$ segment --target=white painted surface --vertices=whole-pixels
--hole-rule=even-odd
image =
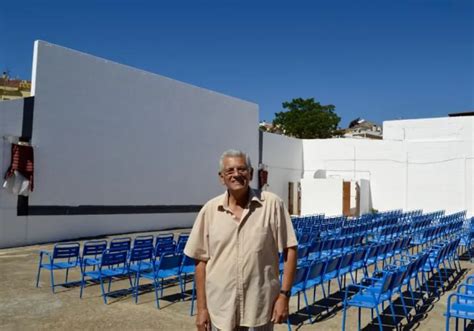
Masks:
[[[461,118],[445,118],[447,128],[442,128],[442,119],[437,119],[384,122],[384,128],[389,127],[389,138],[382,141],[347,139],[312,140],[303,140],[304,156],[304,178],[314,178],[317,173],[325,173],[328,178],[341,178],[345,180],[353,180],[366,179],[370,181],[371,205],[377,210],[387,210],[401,208],[406,210],[421,209],[428,211],[445,209],[448,213],[466,209],[471,216],[473,212],[473,141],[473,117],[463,117]],[[408,126],[404,136],[411,139],[405,140],[395,134],[403,131],[404,123]],[[302,200],[313,198],[303,195]],[[440,135],[435,134],[439,129]]]
[[[366,214],[371,212],[372,205],[371,204],[371,196],[370,185],[370,181],[365,179],[361,179],[359,180],[360,192],[360,215]]]
[[[279,195],[288,206],[289,186],[289,182],[293,182],[296,187],[302,177],[303,169],[303,148],[302,141],[298,139],[270,133],[263,133],[263,150],[262,161],[268,168],[268,190]]]
[[[301,202],[301,215],[318,214],[324,213],[327,216],[336,216],[342,214],[343,194],[343,180],[340,178],[317,179],[311,178],[303,178],[301,181],[301,189],[302,197],[306,197]]]
[[[385,121],[383,124],[383,140],[425,141],[453,141],[472,140],[473,129],[472,124],[472,117],[443,117],[441,118],[417,119],[390,121]]]
[[[223,151],[229,148],[237,148],[248,152],[253,159],[257,159],[258,145],[258,109],[257,105],[126,66],[39,41],[36,78],[34,129],[35,142],[42,148],[37,159],[38,173],[36,194],[32,195],[30,203],[34,205],[50,204],[55,205],[140,205],[201,204],[222,190],[217,180],[218,158]]]
[[[24,244],[25,239],[22,235],[26,226],[24,218],[16,217],[17,197],[11,194],[2,188],[4,176],[11,162],[11,142],[12,138],[16,141],[21,136],[22,130],[23,107],[24,101],[22,99],[7,101],[0,101],[0,171],[1,175],[0,180],[0,247],[8,245],[11,246]]]
[[[217,177],[219,156],[225,149],[234,148],[246,151],[256,163],[258,155],[258,105],[89,55],[43,42],[36,42],[33,81],[35,99],[33,141],[37,146],[35,156],[35,190],[30,196],[30,205],[44,206],[113,205],[199,205],[223,191]],[[0,240],[0,247],[22,244],[133,231],[155,230],[180,226],[192,226],[195,213],[165,214],[78,216],[32,216],[25,218],[26,225],[19,226],[18,218],[11,214],[1,220],[8,231],[9,240]],[[12,202],[2,207],[2,212],[14,210],[17,202]],[[10,120],[1,123],[16,123]]]

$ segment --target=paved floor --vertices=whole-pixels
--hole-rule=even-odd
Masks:
[[[113,282],[112,289],[116,294],[116,298],[112,298],[107,306],[102,302],[99,285],[89,285],[85,290],[83,299],[79,299],[79,287],[57,287],[57,294],[52,294],[49,285],[49,274],[43,271],[40,280],[40,287],[36,289],[35,284],[39,250],[52,248],[52,244],[30,246],[0,250],[0,330],[60,330],[96,329],[141,330],[145,329],[164,330],[194,330],[194,317],[189,316],[190,308],[189,298],[181,300],[177,286],[171,286],[165,289],[165,296],[161,303],[162,307],[159,311],[155,305],[154,293],[151,288],[146,288],[144,294],[140,295],[138,304],[134,303],[127,289],[129,285],[127,279]],[[456,280],[451,282],[452,288],[442,295],[440,299],[432,299],[422,307],[421,312],[417,315],[411,310],[413,317],[411,323],[399,316],[404,330],[443,330],[445,321],[444,315],[447,297],[466,276],[474,273],[473,264],[467,261],[462,261],[463,274],[454,275]],[[340,310],[340,294],[334,281],[331,290],[333,295],[329,303],[335,310],[311,325],[304,314],[296,314],[292,316],[293,329],[306,330],[341,330],[342,322],[342,310]],[[351,308],[348,314],[347,330],[355,330],[357,326],[357,309]],[[369,311],[363,311],[361,325],[366,330],[378,329],[376,325],[372,324]],[[395,329],[388,313],[383,320],[386,330]],[[322,312],[322,301],[312,308],[315,313]],[[70,271],[70,280],[79,279],[79,272]],[[296,312],[296,296],[291,301],[291,313]],[[286,325],[278,325],[275,330],[286,330]],[[316,296],[322,296],[319,288]],[[397,307],[397,316],[402,307]],[[64,276],[58,274],[58,279]]]

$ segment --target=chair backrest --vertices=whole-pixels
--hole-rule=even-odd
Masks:
[[[172,270],[178,273],[181,267],[181,261],[184,255],[172,253],[165,253],[160,256],[160,257],[158,265],[158,270]]]
[[[152,235],[145,235],[143,236],[138,236],[134,239],[133,244],[133,248],[140,248],[149,247],[153,248],[154,246],[154,236]]]
[[[341,269],[344,268],[348,267],[353,263],[354,255],[355,257],[355,252],[352,251],[347,253],[342,257],[339,268]]]
[[[382,283],[379,289],[379,298],[380,296],[380,295],[390,290],[391,289],[392,281],[393,278],[395,273],[393,272],[385,272],[384,276],[382,279]]]
[[[366,253],[367,249],[365,248],[359,248],[355,250],[355,253],[353,258],[352,263],[355,263],[364,260]]]
[[[399,269],[395,271],[394,272],[391,284],[390,283],[390,288],[392,291],[400,287],[403,283],[404,278],[407,273],[407,270],[405,269]]]
[[[80,244],[76,242],[70,242],[68,243],[59,243],[54,246],[53,253],[53,257],[54,259],[63,258],[68,258],[66,259],[75,258],[79,258]]]
[[[126,251],[130,250],[131,244],[131,238],[129,237],[122,237],[120,238],[115,238],[111,240],[109,246],[109,250],[114,251]]]
[[[176,251],[176,246],[174,242],[175,241],[166,241],[162,242],[157,242],[157,243],[155,247],[155,256],[158,257],[165,253],[175,253]]]
[[[172,233],[161,233],[156,236],[156,241],[155,245],[159,245],[157,244],[162,243],[174,242],[174,234]]]
[[[114,250],[108,249],[104,251],[102,255],[100,268],[105,267],[111,266],[115,266],[119,267],[121,266],[125,266],[125,265],[127,261],[128,251],[122,250]]]
[[[295,287],[302,286],[306,280],[306,277],[308,270],[309,267],[306,266],[302,267],[304,266],[296,268],[296,272],[294,277],[294,281],[293,283]]]
[[[92,241],[87,241],[85,242],[83,247],[82,256],[94,256],[101,255],[103,251],[107,248],[107,241],[105,240],[90,240]]]
[[[323,251],[327,251],[331,250],[334,244],[334,240],[332,239],[328,239],[323,241],[321,250]]]
[[[130,253],[130,262],[136,262],[141,261],[150,260],[154,257],[153,251],[154,251],[153,247],[133,247]]]
[[[194,266],[195,264],[195,260],[192,258],[186,255],[182,255],[182,261],[181,266],[183,267],[190,266]]]
[[[302,260],[307,258],[309,249],[309,246],[305,245],[303,246],[298,246],[297,255],[298,260]]]
[[[177,242],[178,244],[182,242],[186,243],[188,241],[190,234],[188,233],[180,233],[178,236]]]
[[[338,269],[340,265],[341,260],[341,256],[337,256],[329,260],[326,266],[326,269],[324,273],[330,273]]]
[[[319,260],[314,262],[309,266],[307,274],[307,280],[312,279],[319,277],[321,277],[324,273],[325,268],[327,261],[326,259],[322,259],[324,260]]]

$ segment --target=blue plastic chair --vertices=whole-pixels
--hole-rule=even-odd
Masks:
[[[195,270],[195,260],[185,255],[183,255],[180,271],[180,286],[183,296],[186,291],[186,283],[188,275],[192,275],[192,290],[191,301],[190,316],[193,316],[194,309],[195,293],[195,276],[194,278]]]
[[[139,302],[138,301],[139,287],[140,274],[144,272],[148,272],[153,270],[154,264],[154,252],[153,247],[147,246],[149,247],[135,247],[131,250],[129,259],[128,263],[129,273],[134,275],[134,280],[132,288],[132,292],[135,299],[135,303]]]
[[[305,303],[307,312],[311,319],[309,308],[309,305],[306,293],[306,277],[309,267],[307,266],[303,266],[297,267],[294,278],[294,282],[291,291],[291,296],[298,295],[297,308],[299,311],[300,307],[300,294],[303,293]],[[287,322],[288,330],[292,330],[291,329],[290,319],[288,317]]]
[[[130,286],[133,286],[130,276],[127,261],[128,251],[115,251],[108,249],[103,252],[100,265],[98,266],[97,270],[87,271],[82,272],[80,299],[82,296],[86,281],[86,277],[92,280],[99,280],[103,299],[105,304],[107,304],[107,296],[110,294],[112,278],[120,278],[126,276],[129,278]],[[108,289],[106,293],[104,287],[104,281],[108,279]]]
[[[377,280],[377,282],[371,285],[367,286],[357,284],[351,285],[346,287],[343,305],[343,317],[342,330],[345,331],[347,309],[351,306],[358,307],[358,331],[360,331],[361,317],[361,309],[364,308],[375,309],[379,326],[379,330],[383,331],[383,327],[378,306],[384,302],[391,299],[391,290],[390,286],[394,276],[394,272],[384,272],[382,278]],[[360,291],[350,298],[348,298],[348,292],[349,288],[355,288]]]
[[[449,331],[450,327],[449,322],[451,317],[456,319],[456,325],[455,329],[458,330],[458,320],[463,318],[464,322],[464,330],[466,330],[466,321],[469,320],[474,321],[474,295],[470,295],[461,293],[462,288],[460,288],[457,293],[453,293],[449,295],[447,303],[447,310],[445,314],[446,318],[446,331]],[[466,286],[463,288],[467,290]]]
[[[68,285],[68,277],[69,269],[74,268],[80,266],[80,259],[79,254],[80,248],[80,244],[76,242],[71,242],[69,243],[61,243],[55,244],[53,251],[40,251],[40,256],[37,275],[36,282],[36,287],[40,286],[39,285],[39,281],[41,269],[46,269],[50,271],[50,280],[51,284],[52,292],[55,293],[55,287],[58,286]],[[63,270],[66,269],[65,282],[61,284],[55,284],[54,279],[54,270]],[[48,262],[43,263],[43,257],[46,256],[50,259]]]
[[[178,237],[178,239],[176,243],[176,253],[180,254],[184,252],[184,249],[186,245],[189,238],[189,233],[180,233]]]
[[[84,243],[80,261],[81,261],[81,272],[85,271],[88,266],[92,266],[94,269],[100,264],[102,253],[106,250],[107,246],[107,240],[91,240]]]
[[[158,258],[154,264],[153,270],[149,272],[144,272],[140,274],[140,277],[153,281],[154,288],[157,308],[160,308],[159,298],[163,296],[164,284],[164,279],[174,278],[178,278],[179,283],[181,283],[181,276],[180,272],[182,255],[173,253],[165,253]],[[160,290],[160,294],[158,294],[158,290]]]

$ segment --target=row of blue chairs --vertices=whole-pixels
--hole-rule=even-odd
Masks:
[[[80,267],[81,274],[80,287],[80,297],[82,298],[87,281],[94,281],[99,282],[104,303],[108,304],[107,299],[111,291],[111,284],[113,279],[128,278],[132,295],[137,303],[140,286],[140,279],[148,279],[153,282],[157,306],[159,309],[159,299],[163,296],[164,282],[168,279],[174,279],[178,281],[182,295],[186,290],[187,275],[194,275],[194,260],[181,253],[171,252],[157,253],[159,247],[146,246],[142,247],[136,246],[129,250],[125,249],[109,248],[99,252],[100,257],[90,256],[81,257],[79,253],[80,243],[60,243],[55,245],[52,252],[41,251],[40,256],[46,255],[50,258],[48,263],[43,263],[41,257],[37,277],[37,288],[39,283],[40,272],[42,268],[49,269],[51,274],[51,286],[54,291],[55,286],[73,284],[73,282],[68,283],[68,274],[70,269]],[[66,281],[62,284],[55,284],[53,270],[66,270]],[[191,315],[193,311],[195,293],[193,280]],[[107,290],[104,288],[107,281]]]
[[[45,269],[50,271],[50,279],[52,292],[55,293],[55,286],[68,285],[68,275],[70,269],[78,267],[82,270],[89,266],[95,267],[100,263],[103,252],[107,250],[112,252],[116,251],[118,252],[125,251],[128,255],[133,248],[152,248],[155,255],[159,256],[164,253],[182,253],[182,252],[190,234],[184,233],[179,235],[175,242],[173,233],[166,233],[155,236],[149,235],[136,236],[132,241],[132,237],[123,237],[115,238],[109,241],[105,240],[95,240],[85,241],[81,251],[81,245],[77,242],[59,243],[55,245],[52,251],[40,250],[38,269],[36,280],[36,286],[38,288],[41,270]],[[61,284],[55,284],[54,275],[54,270],[66,270],[65,282]]]
[[[159,256],[156,255],[152,247],[147,247],[143,248],[133,248],[129,253],[126,251],[112,251],[108,250],[104,251],[101,257],[100,264],[92,270],[82,269],[80,297],[82,298],[84,289],[87,281],[99,281],[103,299],[107,305],[107,297],[109,296],[111,283],[114,278],[122,279],[128,277],[130,285],[130,290],[135,301],[137,304],[140,288],[140,280],[143,279],[151,280],[154,288],[157,309],[161,307],[159,301],[163,295],[165,280],[177,280],[179,284],[182,294],[184,294],[187,275],[194,275],[194,260],[183,254],[175,253],[164,253]],[[106,292],[104,284],[108,280],[108,288]],[[194,280],[193,285],[192,301],[194,301]]]
[[[434,290],[439,296],[438,287],[443,288],[444,281],[437,285],[434,275],[434,271],[437,270],[437,275],[441,276],[440,264],[444,264],[444,261],[452,259],[456,266],[455,254],[459,239],[454,239],[443,244],[437,245],[416,255],[403,257],[394,264],[388,265],[381,271],[375,271],[372,277],[365,277],[360,284],[353,284],[345,288],[345,292],[343,306],[343,323],[342,330],[345,330],[347,309],[352,306],[359,308],[358,330],[360,330],[361,318],[360,312],[362,308],[368,308],[376,311],[377,318],[380,330],[384,330],[383,329],[379,306],[385,302],[388,302],[394,323],[397,325],[397,321],[393,305],[393,296],[397,294],[401,301],[404,314],[408,321],[410,320],[409,310],[403,294],[402,287],[406,286],[410,295],[415,311],[417,308],[417,301],[414,294],[414,290],[421,290],[424,283],[428,296],[430,292],[428,286],[428,276],[424,273],[432,273],[435,280]],[[356,290],[355,294],[349,296],[349,291]],[[415,288],[411,285],[413,279],[415,282]],[[422,277],[422,281],[419,280],[419,273]],[[424,296],[420,297],[424,300]]]
[[[313,286],[313,303],[315,292],[315,286],[328,282],[328,292],[330,292],[330,280],[336,278],[341,289],[341,277],[349,273],[353,284],[357,281],[357,270],[363,269],[366,279],[368,275],[368,267],[372,265],[376,273],[381,271],[385,272],[387,268],[393,268],[393,262],[400,268],[407,268],[407,273],[402,280],[403,285],[407,286],[414,303],[415,301],[412,287],[408,280],[415,279],[415,288],[421,288],[423,283],[427,293],[430,293],[425,273],[436,275],[434,282],[435,293],[439,295],[438,288],[444,289],[444,282],[443,278],[447,279],[445,262],[449,263],[451,269],[451,260],[456,269],[460,271],[459,259],[456,265],[456,249],[460,242],[458,234],[446,232],[435,241],[429,242],[432,246],[415,255],[409,255],[409,249],[411,245],[411,237],[408,236],[381,243],[375,242],[347,249],[339,249],[339,244],[335,250],[326,249],[314,250],[319,245],[315,243],[308,247],[299,247],[299,255],[297,272],[295,278],[295,284],[292,295],[298,294],[298,311],[300,302],[300,292],[304,297],[306,306],[308,306],[308,300],[305,291]],[[334,243],[338,241],[327,240],[322,242],[321,247],[325,245],[331,246],[325,242]],[[422,276],[422,282],[417,278],[420,272]],[[324,286],[322,294],[326,297]],[[308,308],[307,310],[311,321],[311,315]],[[355,279],[351,273],[356,272]],[[379,269],[378,263],[382,263]],[[440,269],[441,264],[445,268]],[[443,269],[445,276],[441,274]],[[394,288],[392,283],[392,293]]]

